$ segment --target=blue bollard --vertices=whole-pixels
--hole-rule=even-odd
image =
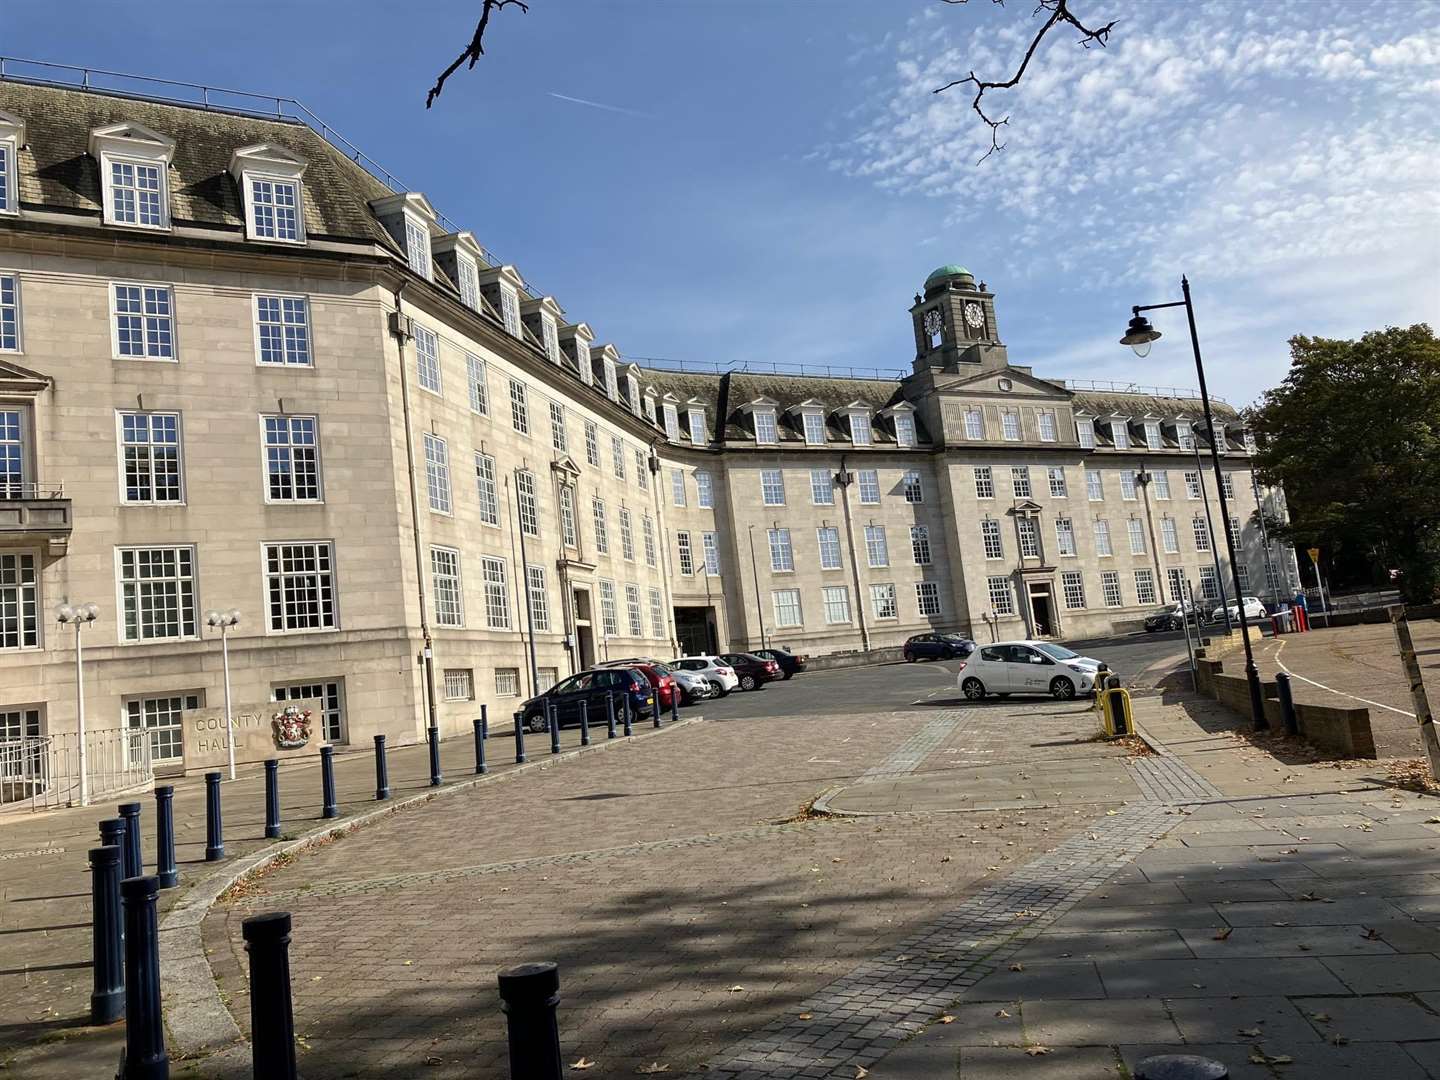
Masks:
[[[175,855],[173,817],[173,785],[155,787],[157,840],[157,876],[162,890],[178,886],[178,872]]]
[[[288,947],[291,940],[291,915],[287,912],[271,912],[247,918],[242,922],[242,934],[249,957],[253,1076],[260,1080],[298,1080]]]
[[[322,775],[322,819],[332,819],[339,816],[339,810],[337,805],[333,763],[334,747],[327,744],[320,748]]]
[[[580,742],[581,746],[589,746],[591,742],[588,720],[588,702],[583,700],[580,703],[580,729],[581,737]]]
[[[141,832],[140,817],[142,808],[140,803],[128,803],[119,805],[118,814],[126,823],[125,841],[122,850],[122,862],[121,871],[122,879],[140,876],[143,872],[143,861],[141,853]]]
[[[278,788],[278,759],[267,759],[264,763],[265,785],[265,815],[264,838],[274,839],[281,837],[280,802]]]
[[[427,730],[427,739],[429,754],[430,777],[429,782],[430,786],[435,787],[441,786],[443,782],[440,763],[439,738],[438,726],[430,726]]]
[[[474,720],[475,773],[479,775],[487,773],[488,769],[485,758],[486,720],[483,716]]]
[[[1299,736],[1298,720],[1293,699],[1293,693],[1290,675],[1283,672],[1276,675],[1276,682],[1283,723],[1287,735]]]
[[[120,887],[125,923],[125,1005],[126,1021],[124,1058],[120,1074],[126,1080],[169,1080],[169,1064],[165,1049],[161,999],[156,902],[159,888],[157,879],[151,875],[122,880]]]
[[[374,737],[375,757],[376,791],[375,797],[376,801],[388,800],[391,796],[391,791],[388,779],[388,766],[386,754],[386,735],[377,733]]]
[[[616,717],[616,708],[615,697],[613,691],[608,691],[606,697],[607,739],[615,739],[617,736]]]
[[[206,809],[207,843],[205,854],[205,861],[217,861],[223,859],[225,854],[221,808],[220,786],[222,775],[219,771],[205,773],[206,793]]]
[[[481,703],[480,732],[482,740],[488,740],[488,705]]]
[[[551,702],[546,702],[546,710],[549,727],[551,750],[552,755],[559,754],[561,750],[560,737],[560,728],[558,710]]]
[[[125,838],[127,829],[126,821],[122,818],[112,818],[99,821],[99,843],[103,846],[115,846],[121,853],[123,867],[124,856],[123,851],[126,842]]]
[[[554,963],[528,963],[502,970],[498,975],[499,992],[506,1017],[511,1076],[528,1080],[562,1080],[563,1070],[556,1013],[559,999],[558,969]]]
[[[523,717],[521,712],[517,711],[514,715],[514,735],[516,751],[515,756],[515,764],[524,764],[527,759],[525,750]]]
[[[623,734],[627,737],[633,736],[633,706],[629,690],[622,691],[623,723]]]
[[[92,1025],[110,1024],[124,1016],[125,998],[121,925],[120,880],[120,850],[114,847],[97,847],[89,850],[88,856],[92,879],[92,958],[93,978],[90,1008],[90,1021]]]

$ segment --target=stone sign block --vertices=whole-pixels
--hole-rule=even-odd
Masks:
[[[236,764],[254,764],[272,757],[282,760],[318,756],[320,747],[325,742],[321,733],[322,703],[319,699],[299,699],[292,701],[232,706]],[[229,757],[224,705],[186,711],[183,715],[183,734],[182,739],[185,773],[190,774],[228,768]],[[283,748],[277,742],[272,717],[290,705],[310,713],[310,737],[303,747]]]

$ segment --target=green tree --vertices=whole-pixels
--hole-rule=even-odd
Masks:
[[[1290,339],[1292,366],[1282,385],[1267,392],[1250,417],[1260,447],[1256,463],[1263,482],[1284,485],[1292,521],[1283,534],[1303,546],[1319,546],[1343,566],[1368,568],[1375,581],[1389,568],[1401,569],[1400,591],[1408,602],[1428,602],[1440,587],[1440,342],[1427,324],[1389,328],[1349,341],[1297,336]]]

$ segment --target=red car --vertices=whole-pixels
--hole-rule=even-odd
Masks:
[[[596,666],[628,668],[639,671],[648,679],[656,695],[657,707],[663,710],[670,710],[678,692],[676,684],[667,667],[653,660],[635,659],[634,660],[614,661]]]
[[[723,653],[718,656],[734,669],[740,680],[739,686],[743,690],[752,690],[760,688],[767,682],[782,678],[781,668],[775,660],[767,659],[748,653]]]

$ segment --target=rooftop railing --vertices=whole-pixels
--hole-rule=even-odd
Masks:
[[[1047,379],[1073,391],[1090,392],[1105,392],[1135,394],[1149,396],[1199,400],[1201,396],[1198,389],[1190,388],[1152,386],[1137,383],[1105,380]],[[1228,404],[1224,398],[1212,393],[1209,396],[1211,400]]]
[[[838,365],[753,361],[733,363],[636,356],[627,355],[623,359],[649,369],[687,373],[715,374],[738,373],[868,380],[899,380],[911,374],[908,370],[897,368],[859,367]]]

